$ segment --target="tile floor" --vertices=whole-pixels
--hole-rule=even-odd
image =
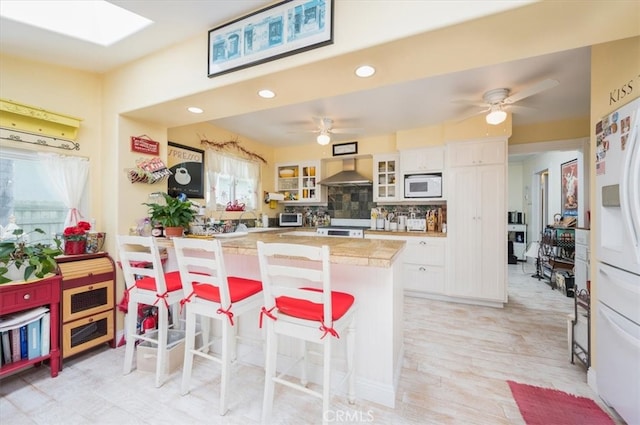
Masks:
[[[506,381],[510,380],[556,389],[591,398],[607,409],[587,384],[585,368],[570,363],[567,346],[566,317],[572,311],[573,299],[530,277],[534,270],[531,265],[509,265],[509,303],[501,309],[405,297],[405,355],[395,410],[360,400],[352,407],[342,396],[332,398],[333,422],[392,424],[524,424]],[[180,372],[174,373],[160,389],[153,388],[153,373],[135,371],[123,377],[122,372],[124,347],[113,350],[106,347],[66,360],[64,369],[56,379],[50,379],[48,367],[34,368],[0,380],[0,423],[13,425],[26,424],[256,424],[260,422],[263,372],[259,367],[238,364],[230,396],[230,411],[223,417],[216,415],[219,384],[217,365],[196,363],[200,378],[194,381],[190,395],[179,396]],[[273,424],[315,424],[321,421],[321,405],[319,400],[279,386],[276,393]]]

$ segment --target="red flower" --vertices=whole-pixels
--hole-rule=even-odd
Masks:
[[[91,224],[85,221],[80,221],[76,226],[72,226],[65,228],[63,234],[65,238],[73,239],[77,239],[81,236],[85,235],[86,232],[91,229]]]

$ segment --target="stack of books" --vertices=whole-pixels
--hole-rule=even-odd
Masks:
[[[0,366],[25,360],[32,360],[39,357],[48,355],[50,348],[50,313],[48,308],[42,307],[19,312],[15,314],[0,316]]]

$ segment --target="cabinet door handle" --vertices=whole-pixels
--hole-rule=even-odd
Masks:
[[[425,245],[428,244],[424,241],[420,241],[419,244],[421,245]]]
[[[31,297],[30,293],[25,293],[23,297],[24,300],[29,300]]]
[[[422,272],[426,271],[426,268],[421,266],[419,269],[419,271],[423,271]]]

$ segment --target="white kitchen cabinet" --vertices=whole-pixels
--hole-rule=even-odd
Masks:
[[[399,200],[401,196],[400,187],[399,183],[400,179],[399,172],[400,174],[400,154],[383,154],[381,155],[374,155],[373,160],[373,198],[374,202],[394,202]]]
[[[402,254],[402,271],[403,288],[407,295],[418,296],[426,296],[433,295],[440,298],[446,295],[446,275],[447,237],[427,237],[386,234],[369,234],[365,232],[365,238],[372,239],[380,239],[403,240],[407,242]]]
[[[479,165],[504,164],[506,159],[507,146],[504,139],[495,139],[479,142],[474,141],[470,142],[455,142],[447,144],[447,155],[449,167],[475,166]]]
[[[446,238],[433,238],[411,237],[406,238],[407,243],[403,263],[403,273],[404,289],[409,295],[417,293],[417,295],[424,294],[430,294],[445,295],[445,281]]]
[[[506,165],[503,157],[503,164],[450,167],[448,171],[449,185],[448,212],[448,279],[447,290],[449,296],[476,300],[495,305],[501,305],[507,300],[506,275],[507,268],[506,243],[507,238],[506,207]],[[465,143],[466,147],[481,156],[484,150],[473,143]],[[480,159],[468,158],[479,164]],[[502,144],[506,146],[506,140],[502,140]],[[486,142],[476,142],[480,146]],[[491,146],[498,142],[490,141]]]
[[[437,146],[435,147],[431,147],[415,149],[409,149],[400,151],[400,162],[403,176],[406,174],[436,172],[442,172],[445,166],[445,150],[444,146]]]
[[[283,194],[286,198],[282,202],[286,204],[314,204],[327,203],[326,192],[322,186],[318,184],[322,177],[321,165],[321,161],[306,161],[302,162],[293,162],[276,164],[275,169],[275,184],[276,192]]]

